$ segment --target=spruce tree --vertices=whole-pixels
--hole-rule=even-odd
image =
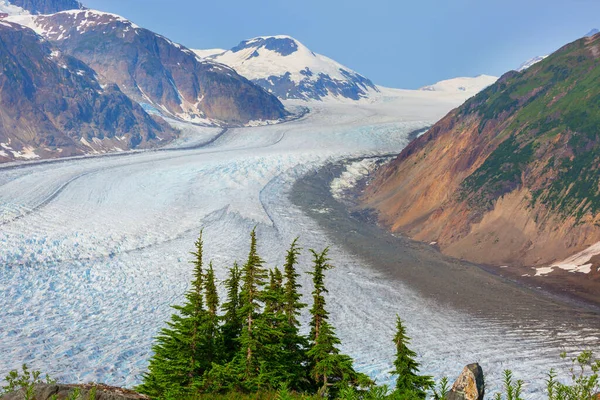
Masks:
[[[195,244],[194,261],[194,278],[191,285],[191,289],[185,295],[186,303],[182,306],[172,306],[178,312],[173,314],[166,328],[162,329],[153,348],[154,354],[150,361],[148,372],[143,375],[143,382],[137,390],[152,397],[177,396],[190,391],[196,386],[202,376],[210,366],[209,360],[213,357],[211,347],[206,341],[206,332],[207,312],[204,307],[203,300],[204,279],[203,268],[203,242],[201,233]]]
[[[223,303],[222,310],[224,314],[222,318],[223,320],[222,330],[224,351],[224,359],[227,363],[232,360],[234,355],[239,351],[239,339],[243,324],[240,309],[241,305],[240,294],[240,281],[241,277],[239,267],[237,261],[229,270],[229,275],[224,284],[227,294],[227,302]]]
[[[284,310],[287,321],[282,340],[287,352],[286,357],[286,368],[293,377],[288,383],[290,388],[298,391],[302,391],[310,388],[310,378],[307,369],[309,362],[307,357],[308,339],[300,334],[300,323],[298,319],[302,309],[308,305],[301,302],[301,295],[299,291],[302,286],[297,282],[300,275],[296,270],[300,250],[297,237],[292,243],[286,254],[284,269],[285,282],[284,289]]]
[[[425,399],[427,390],[431,389],[434,385],[432,377],[418,375],[419,371],[419,364],[415,361],[416,353],[408,348],[411,339],[406,335],[406,331],[399,316],[397,316],[397,325],[396,334],[393,340],[396,348],[396,358],[394,362],[394,369],[391,373],[397,376],[396,387],[395,393],[400,396],[418,399]]]
[[[260,372],[257,379],[259,387],[269,390],[277,388],[293,379],[287,367],[288,359],[288,353],[283,340],[287,327],[287,318],[284,312],[284,297],[283,276],[280,270],[276,268],[269,272],[269,283],[264,292],[264,298],[265,304],[263,313],[260,320],[264,322],[261,337],[262,350],[258,358],[260,366]]]
[[[212,262],[211,262],[204,279],[205,287],[205,292],[207,312],[207,318],[205,322],[205,332],[208,349],[206,362],[210,364],[219,360],[222,351],[221,348],[221,343],[222,339],[220,335],[218,310],[219,308],[219,299],[215,279],[214,271]]]
[[[354,370],[352,359],[348,355],[341,354],[337,346],[342,342],[336,337],[334,329],[328,322],[329,315],[325,308],[326,304],[324,294],[328,292],[324,284],[325,272],[333,267],[327,258],[328,248],[321,253],[312,250],[314,267],[313,271],[308,273],[313,277],[314,288],[312,293],[313,297],[313,305],[310,311],[311,317],[310,349],[307,354],[310,361],[310,374],[316,385],[318,392],[321,396],[334,396],[341,389],[345,387],[362,387],[369,386],[373,383],[366,375],[359,373]]]
[[[301,327],[298,320],[302,308],[306,307],[306,305],[300,301],[301,297],[299,290],[301,286],[298,282],[299,274],[297,273],[296,268],[300,251],[297,243],[298,239],[296,238],[292,243],[286,255],[286,259],[284,267],[285,283],[285,295],[284,306],[286,315],[288,319],[289,325],[297,328]]]
[[[244,369],[244,380],[248,383],[250,390],[253,384],[251,380],[257,376],[259,371],[258,351],[262,350],[261,345],[264,328],[264,321],[260,318],[264,299],[263,290],[268,274],[264,266],[264,262],[258,254],[257,247],[256,230],[251,231],[251,238],[250,251],[243,271],[242,280],[241,305],[240,311],[243,318],[244,324],[240,338],[240,345],[243,359]]]

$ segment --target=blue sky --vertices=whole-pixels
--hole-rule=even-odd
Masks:
[[[378,84],[392,87],[415,88],[456,76],[473,76],[481,74],[500,75],[534,56],[546,54],[600,26],[600,0],[343,0],[208,0],[82,0],[86,6],[123,15],[137,23],[192,48],[231,48],[244,39],[262,35],[288,34],[301,41],[312,50],[334,59],[368,77]]]

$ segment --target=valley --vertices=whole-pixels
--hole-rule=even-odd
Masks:
[[[474,273],[474,283],[433,298],[419,286],[429,280],[431,285],[443,286],[434,268],[448,264],[429,250],[403,240],[393,246],[411,269],[424,268],[419,278],[382,272],[380,261],[348,248],[340,238],[340,228],[322,227],[317,215],[335,221],[330,204],[296,205],[293,184],[306,174],[342,160],[398,152],[407,144],[409,133],[427,126],[463,100],[458,95],[406,90],[402,96],[389,96],[367,104],[311,104],[311,112],[299,120],[277,125],[223,130],[186,125],[189,135],[196,134],[203,146],[190,146],[190,142],[173,142],[174,150],[140,152],[117,157],[88,157],[52,163],[0,169],[0,263],[4,265],[0,281],[0,309],[4,310],[0,335],[1,374],[25,362],[63,381],[99,381],[127,387],[138,383],[150,354],[152,339],[171,313],[170,305],[180,302],[190,279],[189,251],[199,230],[204,228],[207,255],[213,259],[218,280],[224,279],[226,267],[246,254],[247,234],[255,225],[265,246],[258,249],[270,265],[282,265],[278,256],[298,234],[303,249],[330,247],[335,270],[331,271],[330,300],[333,321],[345,346],[344,351],[355,358],[358,368],[385,383],[392,349],[388,345],[396,312],[404,317],[425,371],[436,376],[453,375],[466,363],[480,361],[492,383],[507,366],[539,383],[549,368],[563,363],[557,354],[598,345],[596,315],[582,311],[575,312],[486,276],[496,291],[511,290],[515,295],[479,303],[487,307],[464,307],[459,303],[470,302],[481,273]],[[468,267],[459,263],[451,266],[460,274],[472,275]],[[532,385],[526,388],[532,399],[542,388]],[[306,251],[301,259],[301,271],[309,265]],[[371,238],[367,227],[360,225],[355,228]],[[301,281],[307,287],[308,275],[302,274]]]

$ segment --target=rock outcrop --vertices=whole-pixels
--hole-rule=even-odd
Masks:
[[[29,159],[60,157],[90,153],[149,147],[168,141],[176,136],[176,132],[161,119],[153,118],[114,85],[103,86],[97,81],[96,73],[83,62],[61,52],[31,30],[18,24],[2,21],[0,25],[0,64],[2,68],[0,75],[0,162]]]
[[[446,395],[446,400],[483,400],[485,392],[484,376],[482,368],[479,364],[475,363],[466,366],[454,384],[451,390]]]
[[[149,397],[124,389],[100,385],[75,385],[53,384],[39,384],[34,387],[34,400],[70,400],[76,391],[80,393],[78,400],[91,398],[90,394],[95,386],[95,400],[145,400]],[[21,400],[25,397],[21,391],[11,392],[0,397],[1,400]]]

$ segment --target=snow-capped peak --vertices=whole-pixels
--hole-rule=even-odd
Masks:
[[[115,22],[119,22],[127,26],[131,29],[138,29],[138,26],[125,18],[116,14],[90,9],[72,10],[63,11],[50,15],[18,15],[7,17],[8,21],[17,23],[30,28],[40,35],[47,39],[54,40],[63,40],[68,38],[70,34],[70,30],[75,27],[77,33],[84,33],[98,26],[105,25]],[[58,19],[64,22],[60,24],[54,23]],[[47,19],[52,16],[52,20]]]
[[[213,48],[215,49],[195,50],[191,50],[201,59],[210,58],[210,57],[219,55],[224,53],[228,50],[217,48]]]
[[[521,72],[527,69],[543,60],[549,56],[547,55],[543,56],[538,56],[531,59],[521,64],[517,70],[519,72]]]
[[[8,14],[9,16],[20,15],[26,15],[30,12],[20,7],[16,6],[12,4],[6,0],[0,0],[0,13],[4,14]]]
[[[195,51],[199,56],[208,58],[229,66],[236,70],[239,74],[253,81],[283,99],[293,98],[306,100],[311,99],[320,100],[326,97],[341,97],[356,100],[366,97],[377,89],[373,83],[359,74],[329,58],[313,52],[298,40],[286,35],[276,35],[272,36],[261,36],[246,40],[231,49],[220,54],[206,55],[211,51]]]
[[[498,77],[486,75],[480,75],[476,77],[460,77],[441,81],[429,86],[422,87],[420,90],[426,91],[449,92],[462,92],[475,94],[494,83],[498,80]]]

